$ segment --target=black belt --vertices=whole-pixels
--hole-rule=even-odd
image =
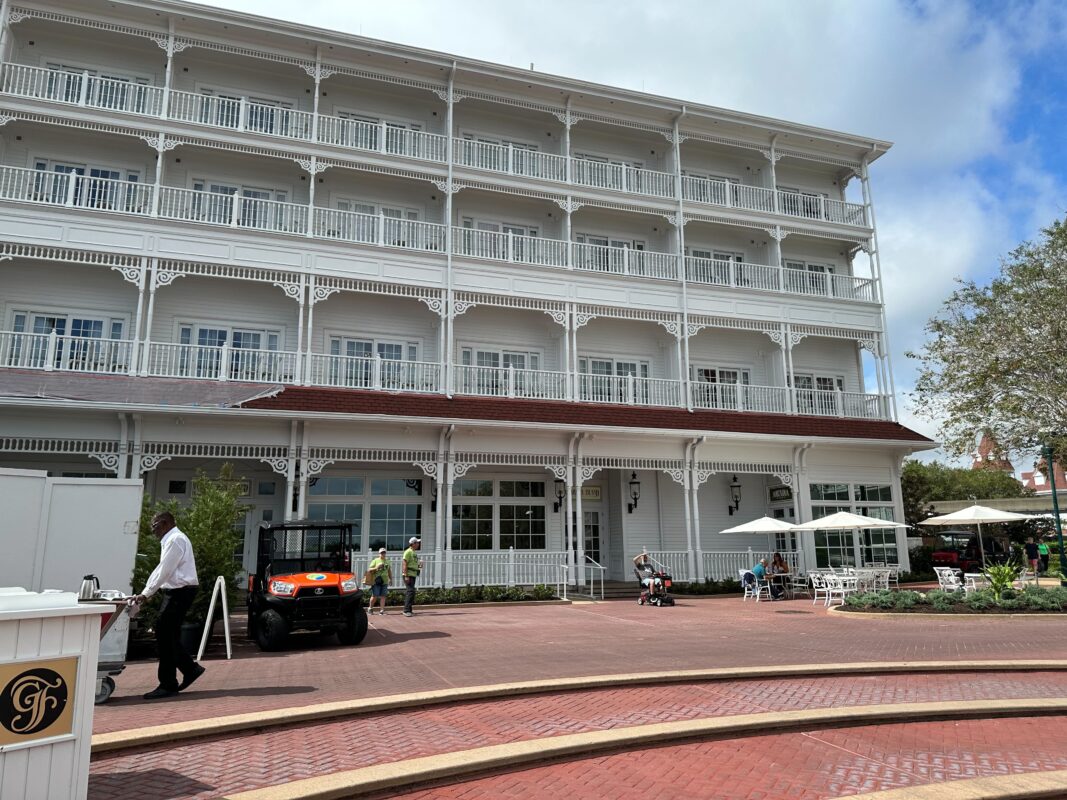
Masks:
[[[170,594],[176,592],[183,591],[189,589],[197,589],[199,585],[186,585],[188,586],[178,587],[171,589],[166,588],[161,590],[164,594]]]

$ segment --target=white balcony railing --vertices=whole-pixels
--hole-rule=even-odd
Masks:
[[[319,116],[318,141],[329,145],[444,163],[447,159],[447,136],[391,126],[384,122],[376,123],[330,116]]]
[[[567,242],[559,240],[492,231],[453,227],[453,244],[454,254],[477,258],[545,266],[567,267]]]
[[[885,397],[881,395],[839,391],[803,389],[796,389],[795,393],[796,413],[805,415],[832,416],[865,419],[886,419],[888,415],[885,405]]]
[[[478,395],[497,397],[515,397],[531,399],[562,400],[567,399],[567,373],[555,371],[516,369],[512,367],[487,367],[464,365],[456,365],[455,370],[455,393],[460,394]]]
[[[706,551],[702,553],[703,569],[705,579],[721,581],[726,580],[738,581],[740,577],[740,570],[751,570],[762,557],[770,560],[773,554],[761,547],[738,551]],[[789,567],[792,574],[802,573],[802,560],[800,552],[788,551],[779,551]]]
[[[309,382],[314,385],[344,388],[354,388],[425,393],[441,392],[440,365],[434,362],[388,360],[376,357],[312,354],[309,376]]]
[[[674,380],[646,378],[632,376],[598,375],[583,373],[578,375],[579,399],[590,402],[653,406],[680,406],[680,382]]]
[[[63,335],[53,332],[46,334],[9,332],[0,332],[0,362],[4,367],[53,371],[70,371],[101,374],[119,374],[127,372],[130,368],[135,345],[134,341]]]
[[[506,551],[473,551],[453,550],[446,553],[446,560],[451,562],[448,568],[451,575],[447,582],[453,586],[476,585],[499,585],[503,586],[544,584],[551,585],[557,582],[559,566],[566,563],[566,553],[562,551],[524,551],[511,548]]]
[[[220,346],[150,342],[148,346],[147,370],[149,375],[160,377],[187,378],[292,384],[298,382],[298,355],[294,352],[233,347],[228,344]]]
[[[687,279],[691,282],[749,289],[755,289],[869,302],[876,301],[874,280],[868,278],[748,263],[686,256]]]
[[[673,198],[675,195],[673,174],[631,167],[626,165],[580,159],[572,159],[572,180],[574,184],[664,198]]]
[[[97,77],[84,72],[49,69],[5,62],[0,71],[0,92],[16,96],[149,116],[160,116],[163,105],[163,92],[161,88],[129,81]]]
[[[789,216],[856,226],[866,226],[865,207],[860,204],[826,198],[821,195],[802,194],[778,190],[779,212]]]
[[[0,199],[57,205],[123,213],[150,214],[154,186],[150,184],[86,176],[68,172],[62,173],[0,166]]]
[[[306,235],[308,205],[239,196],[235,194],[216,193],[165,186],[161,188],[159,216],[164,218],[291,234]]]
[[[272,105],[262,104],[239,99],[172,90],[170,96],[168,115],[171,119],[222,128],[301,140],[310,140],[312,136],[314,115],[308,112]]]
[[[774,192],[770,189],[759,187],[686,176],[682,180],[683,198],[688,201],[769,213],[774,213]]]
[[[760,386],[736,384],[712,383],[696,381],[690,383],[693,407],[706,409],[776,413],[788,413],[790,409],[789,390],[785,387]]]
[[[677,256],[672,254],[582,243],[573,243],[573,265],[577,269],[673,280],[677,278]]]
[[[454,160],[457,164],[468,167],[507,174],[561,182],[566,182],[566,157],[558,155],[509,145],[502,145],[460,138],[454,138]]]

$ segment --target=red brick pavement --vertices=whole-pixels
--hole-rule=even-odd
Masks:
[[[163,704],[142,702],[140,695],[155,686],[155,663],[132,663],[118,679],[118,690],[109,704],[97,708],[93,727],[97,732],[376,695],[531,679],[637,671],[706,668],[753,665],[865,661],[1022,658],[1067,658],[1067,618],[991,617],[980,620],[927,617],[853,619],[829,616],[806,600],[758,604],[731,597],[707,599],[681,598],[674,608],[651,608],[624,601],[566,606],[420,609],[413,619],[395,612],[374,618],[366,641],[356,648],[340,648],[332,638],[298,637],[298,646],[284,653],[264,654],[239,639],[234,661],[219,660],[223,648],[216,646],[205,661],[209,672],[187,693]],[[235,624],[235,636],[244,628]]]
[[[180,798],[202,798],[402,759],[549,736],[651,723],[770,711],[908,702],[941,701],[972,702],[979,699],[1037,697],[1067,697],[1067,672],[1018,674],[975,673],[916,675],[887,675],[776,680],[733,681],[574,692],[483,701],[373,715],[235,737],[188,742],[168,749],[151,748],[96,758],[91,765],[90,800],[176,800]],[[482,797],[505,796],[494,789]]]
[[[1067,716],[999,720],[974,720],[897,724],[803,732],[681,744],[544,765],[406,793],[387,795],[395,800],[479,800],[483,799],[565,797],[569,800],[591,800],[664,797],[692,800],[815,800],[944,781],[1067,768],[1067,749],[1062,745],[1067,732]]]

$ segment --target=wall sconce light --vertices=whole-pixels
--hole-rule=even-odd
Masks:
[[[553,505],[553,509],[555,513],[559,513],[561,509],[563,501],[566,495],[566,487],[565,482],[561,479],[556,479],[554,482],[554,492],[556,499]]]
[[[733,515],[739,508],[741,496],[741,485],[736,475],[733,475],[729,486],[732,500],[732,504],[728,505],[728,510],[730,515]]]
[[[629,484],[629,494],[632,502],[628,504],[628,513],[632,513],[638,506],[638,501],[640,497],[640,493],[641,487],[640,483],[637,479],[636,472],[633,472]]]
[[[431,513],[435,513],[437,509],[438,486],[435,481],[431,486],[430,490],[431,494]]]

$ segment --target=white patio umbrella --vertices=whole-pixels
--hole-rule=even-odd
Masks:
[[[977,505],[973,505],[967,508],[944,515],[930,518],[919,522],[919,525],[949,527],[956,525],[976,525],[978,529],[978,540],[982,565],[986,565],[984,546],[982,539],[982,523],[1000,523],[1020,521],[1030,519],[1031,515],[1021,514]]]
[[[907,528],[906,524],[893,521],[874,518],[848,512],[837,512],[827,516],[793,526],[794,530],[838,530],[884,528]]]
[[[848,512],[837,512],[826,516],[793,526],[795,530],[847,530],[885,528],[907,528],[908,526],[902,523],[874,518]]]
[[[771,544],[771,536],[776,533],[786,531],[794,531],[797,527],[785,521],[764,516],[758,519],[720,531],[720,534],[768,534],[768,551],[774,550]]]

